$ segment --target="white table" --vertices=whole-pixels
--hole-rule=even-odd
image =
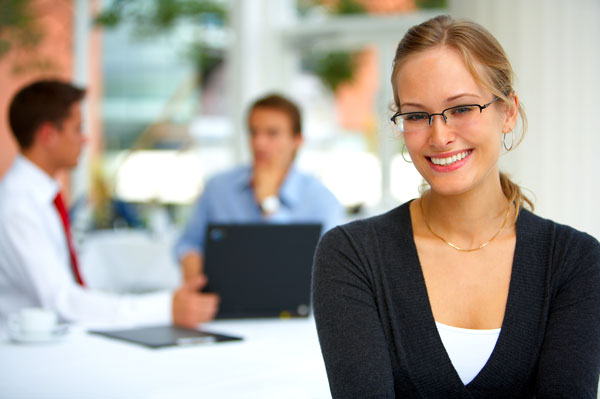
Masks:
[[[251,320],[217,321],[205,324],[204,329],[244,337],[244,341],[153,349],[86,333],[76,328],[61,342],[31,345],[16,344],[4,339],[0,343],[0,398],[216,398],[329,398],[330,394],[313,318],[284,320]]]

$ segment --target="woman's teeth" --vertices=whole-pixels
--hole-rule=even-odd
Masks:
[[[442,158],[440,158],[430,157],[431,162],[436,165],[446,166],[454,163],[463,159],[471,153],[470,149],[469,151],[465,151],[454,155],[450,157]]]

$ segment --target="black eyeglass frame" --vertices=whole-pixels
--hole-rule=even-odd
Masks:
[[[433,122],[433,118],[436,114],[442,116],[444,123],[447,123],[447,117],[445,113],[450,110],[473,106],[479,107],[481,113],[485,109],[495,102],[501,98],[496,96],[493,100],[488,103],[483,105],[477,104],[464,104],[451,107],[445,109],[440,113],[429,113],[424,111],[408,112],[404,113],[400,112],[396,112],[390,119],[396,126],[397,124],[396,119],[400,116],[419,114],[428,116],[428,126],[431,126]]]

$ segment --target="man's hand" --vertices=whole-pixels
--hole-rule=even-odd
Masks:
[[[256,200],[259,204],[266,198],[270,196],[277,196],[281,185],[287,173],[287,165],[281,165],[276,162],[265,162],[261,163],[255,163],[253,170],[252,183]]]
[[[203,273],[203,256],[197,252],[192,251],[185,253],[181,259],[182,273],[184,282],[190,282],[195,281],[197,277]]]
[[[194,328],[200,323],[212,320],[216,314],[218,307],[219,299],[218,295],[211,293],[202,293],[198,291],[206,285],[207,280],[204,275],[199,275],[194,279],[184,283],[174,294],[172,303],[173,323],[181,327]]]

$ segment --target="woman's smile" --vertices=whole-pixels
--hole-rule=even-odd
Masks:
[[[463,166],[467,161],[473,151],[472,149],[468,149],[470,150],[458,151],[444,154],[440,154],[433,156],[426,156],[430,166],[434,171],[439,172],[450,172],[455,170]]]

